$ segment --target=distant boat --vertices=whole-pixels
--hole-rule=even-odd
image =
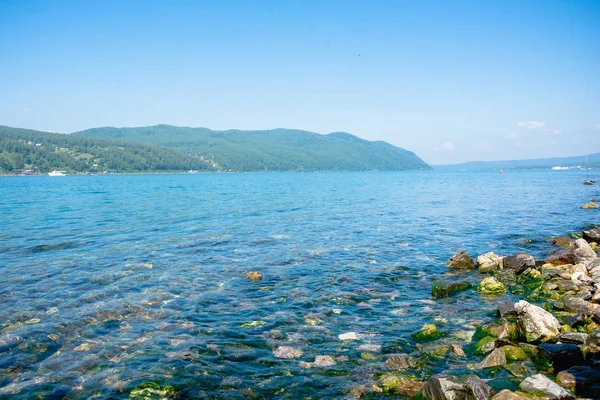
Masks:
[[[199,172],[196,170],[192,170],[188,171],[188,174],[196,174]]]
[[[48,173],[48,176],[66,176],[66,171],[59,171],[55,170]]]
[[[503,174],[503,170],[501,168],[499,172],[501,174]]]

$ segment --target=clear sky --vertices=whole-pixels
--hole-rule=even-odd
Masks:
[[[132,1],[0,0],[0,125],[66,132],[101,126],[146,126],[160,123],[221,129],[245,129],[296,128],[322,133],[346,131],[369,140],[383,140],[416,152],[427,162],[437,164],[470,161],[581,155],[600,151],[600,0],[558,1],[512,0],[310,1],[306,0],[246,1]]]

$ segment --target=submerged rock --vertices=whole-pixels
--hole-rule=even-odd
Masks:
[[[550,399],[574,399],[575,397],[569,392],[548,378],[541,374],[537,374],[528,378],[522,382],[519,387],[521,390],[527,393],[542,393]]]
[[[475,269],[476,265],[472,258],[467,254],[465,250],[461,250],[458,252],[449,259],[446,265],[448,268],[459,269]]]
[[[421,330],[413,334],[414,339],[418,341],[431,341],[439,338],[443,336],[443,333],[439,332],[435,324],[425,324],[421,329]]]
[[[388,369],[397,370],[401,370],[410,368],[410,365],[406,357],[402,355],[398,354],[392,354],[385,360],[384,364]]]
[[[292,347],[286,346],[279,346],[273,351],[274,357],[279,358],[288,359],[301,357],[304,353],[300,350]]]
[[[263,277],[261,273],[256,271],[250,271],[245,274],[246,278],[252,281],[258,281],[263,279]]]
[[[488,295],[500,295],[506,293],[506,287],[503,283],[499,281],[494,277],[488,277],[484,279],[480,283],[477,288],[477,292]]]
[[[323,356],[316,356],[314,363],[312,365],[316,367],[327,367],[331,366],[336,365],[336,361],[331,356],[325,355]]]
[[[383,388],[384,392],[391,394],[395,394],[409,397],[411,398],[416,396],[423,387],[425,383],[392,373],[386,373],[379,380],[379,385]]]
[[[489,252],[482,255],[478,256],[476,260],[479,267],[478,270],[479,273],[490,273],[498,270],[503,268],[503,259],[499,256],[492,252]]]
[[[436,281],[432,283],[432,296],[435,298],[441,298],[448,297],[456,293],[470,289],[472,286],[472,284],[467,282],[449,281]]]
[[[559,334],[560,324],[558,320],[550,313],[537,306],[531,304],[523,300],[515,303],[515,310],[517,314],[517,321],[519,330],[529,343],[530,342],[539,340],[544,341],[551,339]]]

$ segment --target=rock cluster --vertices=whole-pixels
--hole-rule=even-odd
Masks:
[[[501,298],[508,291],[523,297],[517,302],[498,301],[498,319],[482,325],[477,330],[468,352],[481,358],[472,368],[473,372],[503,369],[521,382],[516,391],[505,389],[496,394],[486,383],[474,375],[464,379],[443,375],[432,376],[425,384],[417,397],[424,399],[439,400],[462,399],[572,399],[577,397],[600,398],[600,259],[598,255],[600,236],[600,227],[585,231],[574,238],[566,237],[548,240],[560,249],[544,260],[536,261],[532,255],[518,254],[502,257],[490,252],[477,257],[473,268],[472,258],[462,249],[447,262],[447,267],[459,270],[478,268],[479,273],[488,275],[476,287],[477,292],[488,299]],[[471,288],[466,277],[463,282],[454,272],[452,281],[436,280],[432,285],[432,297],[451,297]],[[420,342],[432,341],[431,348],[441,347],[434,341],[441,336],[435,325],[428,324],[412,336]]]

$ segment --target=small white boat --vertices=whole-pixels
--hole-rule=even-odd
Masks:
[[[66,171],[59,171],[55,170],[48,173],[48,176],[66,176]]]
[[[196,170],[191,170],[187,173],[190,174],[196,174],[199,172]]]

